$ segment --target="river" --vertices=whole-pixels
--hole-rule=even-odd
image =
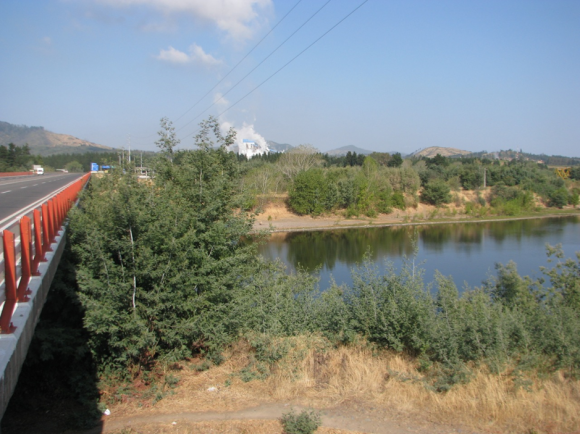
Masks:
[[[332,278],[339,284],[351,284],[350,269],[363,260],[365,252],[369,252],[371,260],[384,270],[386,260],[393,263],[399,269],[405,256],[412,257],[416,246],[417,252],[415,263],[422,263],[421,267],[425,270],[425,282],[432,282],[436,270],[447,276],[451,276],[460,290],[467,284],[472,287],[478,286],[491,275],[495,275],[495,263],[507,264],[511,260],[516,262],[519,274],[534,277],[542,276],[539,266],[547,266],[546,244],[554,245],[561,244],[566,257],[575,257],[575,252],[580,250],[580,216],[557,218],[544,218],[506,221],[368,228],[284,233],[275,233],[266,244],[260,246],[259,251],[265,258],[272,259],[280,258],[287,266],[289,271],[294,271],[298,265],[311,272],[315,272],[319,268],[321,290],[328,288]]]

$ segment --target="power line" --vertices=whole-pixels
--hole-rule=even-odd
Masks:
[[[242,59],[227,72],[221,80],[220,80],[205,94],[191,107],[174,121],[177,122],[182,118],[190,111],[194,108],[206,97],[222,83],[242,62],[263,42],[276,28],[303,0],[298,0],[298,2],[277,22],[275,26],[271,28],[261,40],[257,43],[254,46]]]
[[[333,0],[329,0],[313,14],[277,47],[264,58],[264,59],[242,78],[217,100],[215,101],[186,124],[176,130],[177,132],[189,125],[218,103],[220,101],[229,93],[258,68],[280,48],[300,30],[311,20],[325,7]],[[216,85],[212,90],[215,89]],[[208,95],[206,94],[204,97]]]
[[[282,22],[303,0],[298,0],[295,4],[256,44],[248,52],[239,62],[235,65],[206,93],[192,106],[188,109],[180,116],[173,122],[179,121],[182,118],[190,111],[194,108],[206,97],[222,83],[243,61],[265,40]],[[141,137],[143,139],[153,137],[156,133]],[[191,122],[187,123],[184,127],[190,124]]]
[[[349,17],[366,3],[369,1],[365,0],[362,3],[350,12],[328,30],[309,45],[272,74],[267,78],[242,97],[232,104],[226,109],[217,115],[218,118],[236,105],[259,88],[282,70],[300,56],[314,45],[334,29]],[[183,137],[184,139],[193,135],[196,131]]]

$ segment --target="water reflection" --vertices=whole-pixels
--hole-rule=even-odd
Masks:
[[[309,272],[321,268],[321,288],[326,288],[331,275],[340,283],[350,283],[350,268],[361,261],[369,249],[372,260],[381,265],[386,259],[400,265],[403,256],[412,256],[415,239],[418,247],[418,260],[425,260],[426,278],[430,280],[436,268],[445,275],[452,275],[459,287],[464,281],[472,286],[480,284],[494,268],[496,262],[507,263],[510,259],[515,261],[521,274],[538,275],[538,266],[546,264],[545,245],[561,243],[567,256],[573,256],[575,251],[580,250],[580,216],[561,218],[521,220],[502,222],[495,222],[352,229],[274,234],[267,244],[260,246],[260,253],[269,259],[280,258],[293,271],[299,264]]]

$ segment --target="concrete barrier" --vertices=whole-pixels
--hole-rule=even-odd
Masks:
[[[12,322],[15,328],[12,334],[0,334],[0,420],[3,415],[16,386],[37,323],[64,249],[66,238],[66,228],[62,228],[62,235],[57,236],[51,246],[52,251],[47,252],[45,256],[47,262],[40,262],[38,269],[40,276],[32,276],[29,281],[28,287],[30,291],[27,302],[18,302],[12,316]]]

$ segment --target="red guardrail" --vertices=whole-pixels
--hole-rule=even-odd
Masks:
[[[6,229],[2,232],[3,246],[3,259],[0,263],[5,280],[0,285],[0,303],[3,302],[0,315],[0,334],[12,333],[14,329],[11,323],[12,315],[17,302],[28,302],[28,284],[31,277],[39,275],[38,268],[40,262],[46,261],[45,254],[51,250],[51,244],[55,241],[56,237],[66,218],[67,213],[74,204],[79,193],[89,179],[90,173],[85,175],[32,211],[32,219],[26,215],[21,218],[16,226],[19,237],[15,240],[15,231]]]
[[[32,172],[0,172],[0,177],[20,176],[29,175],[34,175],[34,173]]]

